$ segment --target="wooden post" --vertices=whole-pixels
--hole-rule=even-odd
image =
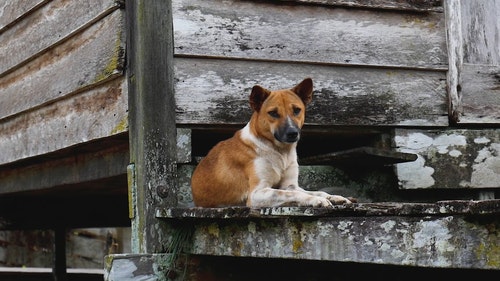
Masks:
[[[138,0],[126,2],[127,26],[127,75],[128,83],[130,160],[129,173],[133,175],[129,181],[129,190],[132,210],[131,214],[132,222],[132,253],[154,253],[161,252],[165,244],[165,237],[168,232],[164,231],[165,225],[155,218],[154,209],[158,206],[177,206],[177,189],[175,185],[176,165],[176,145],[175,102],[173,88],[173,35],[171,2],[162,0]]]
[[[448,46],[449,68],[447,75],[447,83],[448,99],[449,103],[448,108],[448,116],[451,124],[459,123],[462,112],[461,89],[461,76],[463,61],[463,52],[461,22],[461,13],[460,0],[448,0],[444,2],[444,6],[446,21],[446,32]]]
[[[67,281],[67,275],[66,252],[66,227],[56,227],[54,230],[54,243],[53,272],[53,276],[55,281]]]

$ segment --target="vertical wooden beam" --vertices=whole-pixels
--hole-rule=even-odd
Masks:
[[[66,227],[56,227],[54,230],[54,240],[53,270],[53,276],[55,281],[67,281],[67,275],[66,252]]]
[[[447,87],[449,103],[448,110],[448,116],[451,124],[457,124],[460,120],[460,116],[463,112],[462,108],[461,93],[461,75],[463,63],[462,25],[461,20],[461,9],[460,0],[445,0],[444,5],[446,24],[446,32],[448,48],[448,55],[449,67],[447,75]]]
[[[129,102],[129,135],[131,168],[134,175],[130,183],[130,192],[133,204],[132,225],[132,252],[137,253],[152,253],[161,252],[165,246],[166,226],[155,218],[154,209],[158,206],[177,206],[177,189],[175,185],[176,165],[176,145],[175,102],[173,88],[173,29],[171,1],[157,0],[126,1],[127,27],[127,71]]]

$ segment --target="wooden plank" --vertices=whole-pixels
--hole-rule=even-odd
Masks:
[[[74,185],[106,178],[121,176],[126,174],[126,167],[129,161],[128,145],[126,137],[121,139],[117,137],[112,140],[103,140],[104,148],[100,148],[97,152],[92,150],[88,152],[74,148],[64,154],[58,155],[53,159],[47,158],[40,162],[35,161],[11,166],[4,166],[0,171],[0,184],[2,188],[0,191],[0,195],[6,195],[10,193],[19,193],[29,191],[40,191],[63,186]],[[99,143],[93,143],[92,147],[99,147]]]
[[[0,35],[9,27],[28,15],[32,12],[37,10],[51,0],[25,0],[21,2],[17,1],[4,1],[0,2]]]
[[[332,9],[316,5],[292,5],[285,3],[258,1],[208,1],[185,0],[173,2],[174,18],[175,54],[181,56],[208,56],[289,61],[309,61],[340,64],[382,65],[439,69],[447,69],[447,61],[444,18],[442,13],[411,13],[338,8]]]
[[[470,1],[463,0],[459,2],[462,13],[462,25],[464,56],[464,63],[500,66],[500,1],[496,0]]]
[[[461,32],[463,36],[461,43],[463,51],[463,63],[461,77],[461,108],[462,114],[459,124],[500,124],[500,1],[492,0],[486,0],[484,1],[460,1],[460,9],[462,10],[461,27]]]
[[[123,11],[117,10],[112,14],[60,45],[13,72],[0,78],[0,119],[39,107],[82,90],[114,76],[120,75],[123,68],[124,54]]]
[[[244,281],[251,280],[322,280],[335,278],[344,280],[353,278],[353,276],[361,276],[364,272],[369,273],[372,279],[399,279],[403,276],[409,276],[418,280],[434,279],[439,280],[453,280],[477,278],[481,280],[495,280],[498,275],[498,270],[472,270],[468,269],[450,270],[449,268],[408,266],[400,265],[384,265],[378,260],[367,263],[336,261],[294,259],[284,258],[268,258],[213,256],[186,254],[179,254],[177,263],[169,262],[176,256],[171,254],[144,254],[140,255],[126,254],[105,256],[107,262],[105,266],[104,281],[110,281],[122,280],[125,275],[129,281],[181,279],[187,281],[209,280],[228,281],[240,280]],[[431,257],[432,260],[441,258],[441,254]],[[389,245],[380,241],[381,248]],[[121,268],[120,272],[114,268]],[[402,237],[407,232],[403,231]],[[429,250],[423,250],[426,254]]]
[[[350,67],[337,67],[306,64],[228,60],[175,58],[175,87],[178,125],[200,125],[235,124],[240,125],[246,123],[251,113],[248,103],[248,97],[252,88],[256,83],[270,89],[286,88],[291,87],[306,77],[312,77],[314,85],[314,96],[306,117],[306,123],[313,125],[320,124],[324,126],[333,125],[387,125],[410,126],[448,126],[447,109],[448,102],[445,87],[446,73],[441,72]]]
[[[447,0],[445,3],[446,27],[448,46],[448,50],[449,68],[447,74],[447,90],[449,98],[448,113],[451,123],[458,123],[463,113],[461,97],[462,96],[461,87],[461,80],[463,60],[462,28],[462,24],[461,22],[462,18],[459,0]]]
[[[154,207],[159,205],[168,206],[177,206],[177,200],[176,171],[177,163],[175,111],[173,49],[172,8],[170,1],[156,0],[128,1],[126,6],[127,16],[127,72],[129,91],[129,104],[130,172],[133,176],[129,178],[129,188],[131,196],[132,222],[132,248],[135,253],[147,253],[164,251],[163,244],[168,235],[161,223],[154,218]]]
[[[296,2],[308,4],[317,4],[333,6],[343,6],[360,8],[381,9],[397,10],[410,11],[423,12],[428,11],[443,12],[442,4],[442,0],[420,0],[416,1],[412,0],[292,0]],[[283,1],[292,2],[289,0],[281,0]]]
[[[122,76],[112,80],[97,87],[36,109],[14,117],[0,120],[0,165],[52,152],[76,145],[119,134],[127,131],[128,118],[127,95],[126,81]]]
[[[500,161],[500,129],[488,129],[476,130],[470,129],[426,130],[396,129],[395,134],[395,146],[398,151],[418,154],[418,159],[413,162],[396,164],[396,173],[401,189],[427,189],[446,188],[450,189],[463,188],[469,189],[474,188],[480,189],[485,188],[500,188],[500,171],[497,166]]]
[[[487,229],[499,224],[500,200],[491,200],[477,201],[463,200],[465,201],[444,201],[433,203],[358,203],[330,208],[295,208],[291,207],[254,209],[246,208],[213,208],[167,209],[159,208],[160,213],[159,217],[170,223],[177,223],[179,233],[184,231],[184,236],[192,238],[177,246],[190,254],[222,256],[279,258],[289,258],[307,260],[347,261],[354,262],[448,268],[467,268],[500,269],[494,245],[499,242],[500,237],[491,234]]]
[[[214,208],[201,208],[197,207],[189,208],[165,208],[159,207],[156,211],[156,217],[163,219],[191,219],[204,220],[208,219],[221,220],[235,220],[253,218],[266,219],[287,218],[291,217],[314,218],[336,216],[420,216],[431,216],[462,215],[470,216],[473,215],[481,215],[483,216],[500,214],[500,200],[449,200],[447,201],[440,201],[433,203],[411,203],[391,202],[359,203],[336,205],[330,208],[296,207],[271,207],[253,208],[241,206]]]
[[[500,124],[500,64],[493,66],[486,65],[464,64],[462,70],[462,103],[463,113],[460,120],[460,124]]]
[[[89,26],[119,7],[116,0],[100,0],[91,2],[54,0],[50,2],[26,17],[19,23],[4,31],[1,36],[0,53],[9,54],[8,56],[0,56],[0,77],[6,73],[39,55],[49,50],[49,49]]]
[[[375,217],[342,217],[328,217],[307,221],[293,219],[261,220],[247,220],[231,223],[208,221],[197,222],[194,226],[192,245],[188,253],[204,255],[273,258],[288,258],[308,260],[320,260],[430,267],[498,269],[498,257],[493,250],[500,241],[498,236],[492,237],[487,233],[488,226],[499,224],[498,217],[492,216],[480,222],[458,216],[418,217],[389,216]]]

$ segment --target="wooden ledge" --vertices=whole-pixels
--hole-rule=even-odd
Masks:
[[[160,207],[156,208],[156,217],[163,219],[221,219],[256,218],[278,218],[287,216],[298,217],[320,217],[351,216],[436,216],[459,215],[491,215],[500,214],[500,199],[493,200],[481,200],[477,201],[469,200],[461,200],[439,201],[435,203],[408,203],[392,202],[370,203],[356,203],[345,205],[337,205],[332,208],[290,207],[270,207],[260,208],[238,207],[212,208],[202,208],[198,207],[186,208],[168,208]]]

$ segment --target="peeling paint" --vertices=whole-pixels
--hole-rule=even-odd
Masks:
[[[473,172],[471,178],[471,185],[479,187],[500,187],[500,143],[493,143],[489,146],[485,147],[479,151],[477,156],[474,160],[473,168]]]
[[[398,151],[418,154],[418,159],[412,162],[396,164],[396,171],[400,187],[405,189],[428,188],[456,188],[460,187],[471,188],[489,188],[500,187],[500,135],[497,129],[483,130],[454,130],[430,131],[397,129],[394,141]]]

